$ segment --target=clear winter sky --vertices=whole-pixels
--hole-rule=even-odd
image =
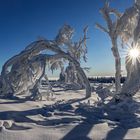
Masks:
[[[88,35],[90,38],[87,43],[88,47],[88,60],[87,64],[82,64],[83,66],[87,66],[91,67],[90,73],[87,75],[94,76],[101,76],[114,75],[114,59],[112,55],[110,39],[106,34],[95,28],[95,24],[96,22],[106,25],[102,17],[99,12],[99,9],[102,8],[104,0],[0,0],[0,72],[2,66],[6,60],[23,50],[25,47],[33,41],[37,40],[38,37],[44,37],[48,39],[53,39],[56,35],[59,28],[64,24],[69,24],[75,28],[75,35],[77,40],[82,34],[82,30],[85,25],[89,25]],[[127,8],[133,4],[133,0],[112,0],[111,6],[123,12],[125,8]],[[57,71],[54,75],[55,76],[57,75]]]

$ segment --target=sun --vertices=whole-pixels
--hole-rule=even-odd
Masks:
[[[129,51],[129,55],[131,59],[137,59],[138,58],[140,54],[140,50],[137,48],[131,48]]]
[[[137,46],[133,47],[135,46],[131,47],[127,50],[127,62],[130,62],[131,61],[134,66],[138,60],[140,63],[140,48]]]
[[[124,48],[123,49],[121,52],[122,59],[123,58],[127,59],[125,60],[127,61],[125,62],[130,64],[131,62],[132,66],[133,66],[137,64],[137,60],[140,64],[140,48],[138,44],[133,45],[135,44],[126,44],[128,45]]]

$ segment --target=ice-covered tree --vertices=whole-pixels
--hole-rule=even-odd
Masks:
[[[96,23],[96,27],[100,29],[109,35],[110,39],[111,39],[112,47],[111,49],[114,57],[115,59],[115,71],[116,69],[115,77],[115,81],[116,93],[119,93],[121,89],[121,85],[120,81],[121,75],[121,58],[119,53],[117,41],[118,37],[117,29],[118,27],[118,22],[121,16],[121,13],[120,13],[115,9],[109,7],[109,3],[107,0],[104,6],[100,11],[103,17],[107,24],[107,28],[102,26],[103,25],[97,24]],[[115,19],[116,20],[112,19],[111,15],[115,15]]]
[[[87,60],[87,55],[86,57],[87,51],[86,41],[87,39],[86,34],[88,27],[89,26],[86,26],[83,31],[84,32],[84,36],[81,38],[80,39],[78,42],[74,42],[71,40],[67,43],[68,47],[68,51],[70,55],[74,58],[75,58],[80,64],[83,58],[84,62],[88,61]],[[64,71],[64,68],[61,68],[61,75],[60,73],[62,80],[64,80],[65,83],[70,83],[76,85],[80,88],[84,86],[84,83],[79,76],[79,74],[75,67],[75,65],[71,62],[69,62],[68,65]]]
[[[120,55],[118,49],[118,38],[120,38],[124,47],[128,45],[129,43],[130,47],[129,45],[130,48],[135,48],[137,44],[138,47],[139,45],[139,33],[140,27],[139,29],[140,23],[140,11],[139,13],[140,5],[140,1],[138,0],[136,0],[132,6],[124,11],[122,14],[115,9],[109,7],[109,3],[110,2],[106,1],[105,5],[101,10],[101,12],[107,24],[107,28],[104,27],[99,24],[96,24],[98,28],[99,28],[108,34],[111,40],[112,44],[112,51],[115,58],[115,64],[116,72],[115,76],[116,88],[116,93],[119,94],[118,98],[123,97],[129,95],[134,95],[139,88],[140,83],[139,72],[140,71],[139,67],[140,67],[138,59],[136,57],[135,65],[132,61],[133,58],[129,56],[129,49],[126,56],[126,62],[127,78],[122,88],[121,87],[120,83],[121,67],[121,60]],[[116,16],[115,20],[114,17],[112,20],[112,14]]]
[[[59,59],[66,59],[70,62],[75,66],[76,71],[78,71],[79,77],[85,84],[86,92],[86,97],[90,97],[91,93],[90,83],[89,82],[83,70],[80,65],[79,61],[74,57],[72,55],[69,51],[69,50],[71,46],[68,45],[71,40],[74,31],[73,28],[68,25],[64,25],[59,31],[58,34],[54,40],[41,39],[41,40],[33,42],[28,46],[20,53],[16,55],[11,58],[3,65],[1,75],[2,87],[1,91],[3,96],[14,96],[15,94],[22,93],[28,93],[32,92],[32,96],[36,96],[40,95],[39,90],[40,83],[41,79],[45,76],[45,69],[47,64],[51,62],[54,62]],[[41,51],[48,51],[46,50],[51,50],[54,54],[41,53],[43,52]]]
[[[129,45],[129,49],[127,50],[126,61],[127,78],[126,81],[123,86],[118,98],[125,99],[125,97],[132,97],[140,88],[140,46],[139,48],[140,44],[140,1],[138,0],[136,0],[133,6],[127,9],[124,14],[124,17],[122,17],[122,28],[119,28],[122,30],[121,35],[122,39],[124,39],[126,44]]]

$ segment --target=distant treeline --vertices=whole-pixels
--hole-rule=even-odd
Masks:
[[[91,83],[94,83],[92,82],[97,83],[110,83],[114,82],[115,84],[115,77],[92,77],[88,78]],[[121,83],[125,83],[124,82],[126,78],[127,77],[121,77]]]
[[[115,77],[92,77],[88,78],[91,84],[92,83],[110,83],[114,82],[115,84]],[[126,78],[127,77],[121,77],[121,83],[125,83],[124,82]],[[49,80],[49,82],[53,83],[57,81],[58,80]]]

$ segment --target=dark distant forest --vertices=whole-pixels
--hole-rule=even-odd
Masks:
[[[88,78],[91,84],[92,83],[94,82],[95,83],[110,83],[114,82],[115,84],[115,77],[91,77],[93,78]],[[127,77],[121,77],[121,83],[125,83],[124,82],[126,78]]]
[[[91,77],[87,79],[91,82],[89,83],[113,83],[111,82],[115,83],[115,77]],[[126,79],[127,78],[123,76],[122,78],[121,76],[121,83],[125,83],[124,82]],[[58,81],[56,80],[50,80],[48,81],[52,83]]]

